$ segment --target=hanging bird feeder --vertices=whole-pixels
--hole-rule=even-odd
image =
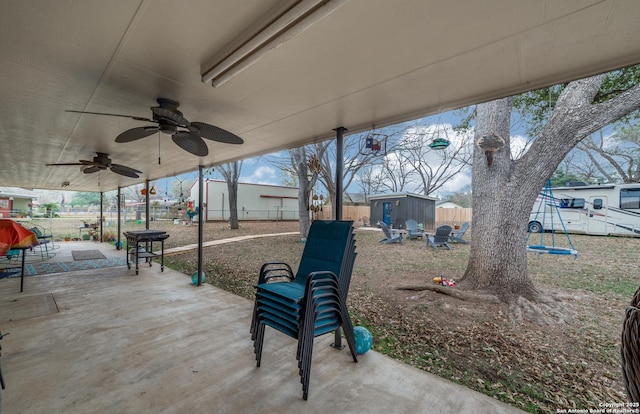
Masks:
[[[320,173],[321,169],[321,164],[318,158],[314,155],[312,155],[309,159],[308,163],[308,167],[311,172],[316,174]]]
[[[429,144],[430,149],[441,150],[447,148],[450,144],[450,143],[447,139],[443,138],[435,138],[431,144]]]

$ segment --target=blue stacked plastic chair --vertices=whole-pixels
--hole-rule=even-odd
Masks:
[[[315,221],[311,226],[298,270],[295,276],[290,266],[282,262],[268,262],[262,266],[256,291],[256,296],[251,331],[258,368],[261,362],[265,326],[269,326],[297,340],[298,346],[296,355],[303,388],[303,398],[307,400],[308,394],[313,343],[314,338],[342,328],[354,361],[357,362],[353,329],[346,306],[346,300],[356,253],[352,227],[353,221]]]

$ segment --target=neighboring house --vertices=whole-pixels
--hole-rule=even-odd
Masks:
[[[0,187],[0,218],[18,217],[27,215],[32,216],[33,201],[38,198],[38,195],[32,191],[15,187]]]
[[[413,219],[425,228],[434,228],[435,222],[435,208],[436,198],[422,195],[407,193],[395,193],[389,194],[370,196],[370,221],[371,225],[375,225],[379,220],[398,229],[405,227],[406,220]]]
[[[462,206],[454,202],[447,200],[438,200],[436,203],[436,208],[463,208]]]
[[[238,220],[298,220],[298,188],[281,186],[245,183],[238,183],[237,207],[238,211]],[[226,180],[206,180],[204,185],[205,205],[205,220],[229,220],[229,200]],[[194,206],[198,206],[198,181],[196,180],[190,191],[190,198]]]

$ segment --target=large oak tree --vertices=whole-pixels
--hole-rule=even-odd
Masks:
[[[530,211],[539,192],[570,150],[592,133],[640,108],[640,85],[633,86],[601,99],[603,86],[607,86],[608,75],[603,74],[569,83],[562,88],[549,118],[526,153],[521,158],[512,159],[510,151],[510,121],[513,99],[507,98],[477,105],[475,136],[477,141],[496,135],[503,138],[505,144],[500,148],[493,148],[491,164],[485,150],[476,144],[474,150],[472,179],[473,197],[473,238],[467,266],[460,287],[491,294],[505,301],[516,302],[522,298],[534,302],[544,300],[528,276],[526,246],[527,224]]]

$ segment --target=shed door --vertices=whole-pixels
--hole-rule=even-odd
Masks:
[[[383,222],[387,225],[391,225],[391,202],[383,202]]]

